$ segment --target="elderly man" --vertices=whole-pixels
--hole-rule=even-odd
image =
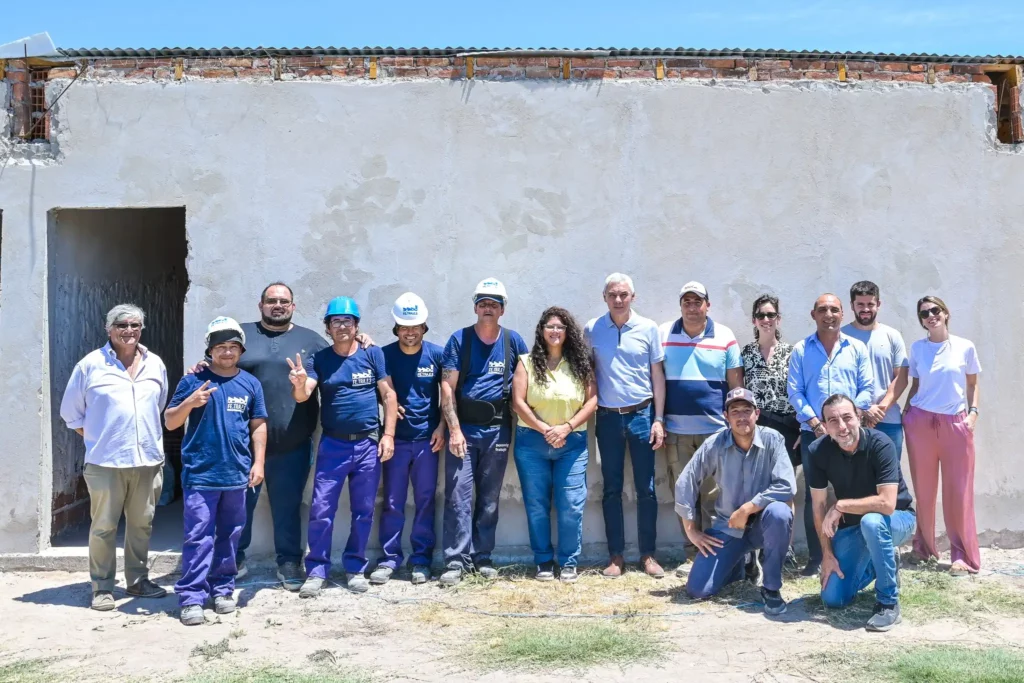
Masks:
[[[874,393],[874,378],[868,351],[863,343],[842,333],[843,308],[840,299],[833,294],[823,294],[817,299],[811,312],[817,331],[796,343],[790,357],[787,382],[789,400],[801,425],[801,457],[805,480],[804,523],[810,559],[802,572],[803,577],[817,575],[821,564],[822,550],[815,532],[811,505],[810,490],[806,485],[810,444],[826,433],[820,409],[828,396],[839,393],[851,396],[859,408],[866,410],[870,408]]]
[[[666,457],[670,481],[676,481],[686,465],[703,442],[726,425],[724,412],[725,396],[730,389],[743,386],[744,378],[738,343],[731,329],[710,319],[707,314],[711,306],[707,290],[700,282],[692,281],[683,285],[679,297],[681,317],[660,325],[659,335],[664,354],[666,394],[665,403]],[[703,526],[707,526],[714,511],[714,498],[717,494],[713,481],[709,479],[701,487],[701,507],[704,517]],[[677,577],[685,575],[686,555],[676,571]]]
[[[687,593],[693,598],[706,598],[718,593],[724,585],[744,577],[744,554],[759,549],[764,549],[762,597],[765,612],[770,615],[783,614],[787,607],[781,596],[782,572],[793,524],[793,513],[788,503],[796,493],[795,477],[782,435],[773,429],[756,425],[759,414],[753,393],[739,386],[728,393],[725,402],[729,428],[720,431],[705,440],[685,467],[676,484],[676,509],[683,521],[685,532],[698,551],[687,582]],[[701,483],[710,476],[719,488],[712,528],[706,533],[701,529],[698,502]]]
[[[609,312],[589,321],[583,331],[593,350],[598,399],[596,435],[601,458],[601,469],[604,482],[603,509],[610,561],[602,573],[606,578],[619,578],[624,571],[625,532],[622,500],[626,448],[628,443],[637,498],[637,522],[641,569],[654,578],[662,578],[665,572],[654,558],[658,505],[655,493],[655,451],[662,446],[665,437],[664,428],[665,382],[664,355],[656,323],[633,312],[631,306],[635,298],[633,282],[628,275],[614,273],[605,280],[603,296]]]
[[[897,578],[900,562],[898,547],[910,540],[916,529],[916,517],[893,442],[881,432],[862,427],[857,407],[849,396],[837,393],[826,400],[822,408],[827,434],[812,443],[806,478],[812,497],[815,528],[824,552],[821,569],[822,601],[827,607],[842,607],[852,602],[858,592],[874,581],[877,602],[865,628],[874,631],[888,631],[902,620],[898,600],[899,584]],[[828,484],[833,487],[837,501],[828,508]]]
[[[91,608],[106,612],[115,608],[112,590],[115,583],[117,527],[123,512],[125,517],[124,568],[127,595],[135,597],[156,598],[165,596],[167,591],[149,580],[147,562],[150,538],[157,497],[162,487],[162,470],[164,458],[161,414],[168,392],[166,367],[159,357],[140,344],[146,314],[133,304],[121,304],[111,309],[106,315],[107,344],[87,355],[75,366],[62,400],[60,414],[65,423],[83,437],[85,444],[85,479],[90,495],[91,525],[89,539],[89,563],[93,594]]]

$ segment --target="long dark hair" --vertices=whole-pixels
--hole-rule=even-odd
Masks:
[[[752,309],[752,319],[755,317],[760,307],[766,304],[772,304],[777,314],[781,315],[781,311],[778,297],[770,294],[763,294],[754,301]],[[754,328],[754,338],[756,342],[759,338],[759,331],[755,323]],[[775,332],[776,339],[781,341],[781,332],[777,325]]]
[[[594,377],[590,354],[581,329],[574,317],[566,309],[552,306],[546,309],[541,315],[535,331],[535,340],[530,355],[534,378],[540,385],[546,385],[548,380],[547,364],[548,356],[547,348],[544,338],[544,327],[551,318],[560,318],[566,327],[563,355],[569,366],[570,374],[585,388]]]

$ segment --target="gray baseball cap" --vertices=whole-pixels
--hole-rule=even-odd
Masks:
[[[737,401],[743,401],[747,402],[756,409],[758,408],[756,400],[753,394],[750,390],[743,387],[736,387],[729,391],[726,396],[725,403],[726,410],[730,404]]]

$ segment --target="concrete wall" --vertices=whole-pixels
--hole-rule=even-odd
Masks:
[[[792,341],[811,331],[808,313],[815,295],[870,277],[883,287],[882,318],[912,341],[921,335],[912,306],[922,293],[937,292],[953,307],[953,330],[976,341],[985,368],[978,436],[977,520],[987,540],[1005,530],[1003,544],[1024,539],[1023,478],[1014,446],[1023,435],[1013,407],[1023,374],[1013,340],[1024,332],[1016,310],[1024,284],[1017,227],[1024,208],[1024,157],[994,144],[992,93],[982,86],[918,86],[672,82],[434,81],[381,83],[286,82],[78,83],[65,94],[55,118],[60,160],[9,166],[0,184],[3,225],[3,326],[0,330],[0,501],[0,550],[32,550],[40,545],[39,514],[49,496],[49,412],[46,343],[46,212],[53,207],[186,206],[189,250],[184,356],[198,358],[205,324],[218,313],[253,320],[258,292],[278,277],[294,284],[299,323],[313,327],[329,297],[354,295],[364,309],[364,327],[382,341],[389,338],[388,306],[399,293],[413,289],[429,302],[434,341],[472,320],[469,291],[483,276],[501,277],[512,296],[504,323],[529,335],[540,311],[549,304],[565,305],[583,320],[601,313],[603,276],[618,269],[635,275],[639,311],[660,321],[678,316],[676,292],[685,280],[700,279],[711,291],[713,317],[749,341],[749,303],[764,290],[781,296],[786,338]],[[498,534],[502,547],[524,546],[527,539],[515,467],[509,467]],[[584,538],[603,554],[599,464],[592,458]],[[663,461],[659,463],[660,545],[680,541]]]

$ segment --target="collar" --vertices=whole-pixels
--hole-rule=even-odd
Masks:
[[[839,349],[849,344],[850,337],[845,333],[841,331],[837,343]],[[824,346],[818,336],[817,332],[814,332],[807,338],[808,342],[816,344],[824,351]]]
[[[631,308],[630,315],[627,321],[623,324],[621,329],[628,329],[634,326],[635,322],[636,314]],[[603,315],[606,321],[606,327],[617,327],[612,319],[610,311]]]
[[[867,455],[868,439],[868,435],[865,428],[861,427],[859,431],[858,445],[854,452],[850,453],[846,451],[830,436],[828,437],[833,443],[842,455],[849,458],[853,458],[863,454]]]
[[[751,447],[751,451],[755,447],[763,449],[764,445],[761,436],[761,429],[759,426],[755,426],[754,434]],[[725,428],[726,436],[726,447],[734,447],[738,448],[735,443],[731,429],[732,428],[727,427]],[[749,454],[749,450],[746,452]]]
[[[692,339],[700,338],[702,339],[709,338],[713,338],[715,334],[715,329],[713,321],[710,317],[707,318],[705,328],[702,334],[697,337],[690,337],[686,334],[682,319],[681,317],[676,320],[671,329],[671,334],[677,335],[682,334]]]
[[[105,356],[112,359],[117,360],[117,356],[112,346],[111,342],[108,341],[102,348]],[[141,351],[143,360],[147,359],[148,353],[148,348],[140,343],[136,347]]]

